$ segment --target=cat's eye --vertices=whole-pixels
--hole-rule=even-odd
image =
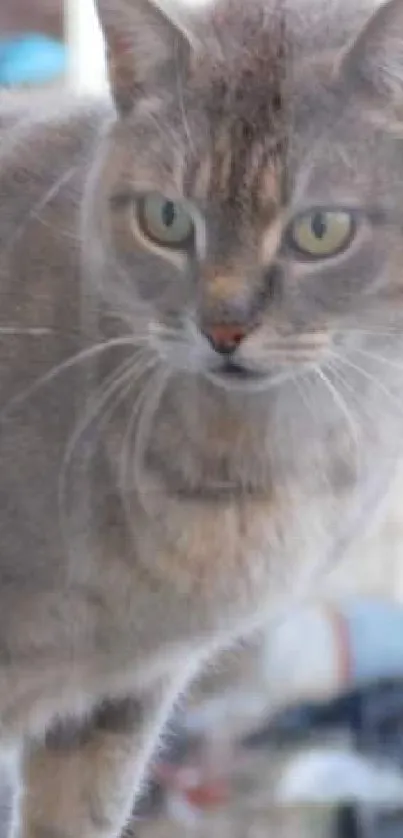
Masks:
[[[342,252],[352,241],[355,231],[355,220],[353,214],[345,209],[330,210],[314,209],[299,215],[292,223],[289,228],[287,238],[289,246],[301,256],[306,259],[317,260],[328,258]]]
[[[181,249],[189,247],[194,237],[194,223],[191,215],[185,204],[179,201],[174,201],[158,193],[150,193],[140,200],[138,206],[138,217],[140,228],[143,234],[156,244],[162,247]]]

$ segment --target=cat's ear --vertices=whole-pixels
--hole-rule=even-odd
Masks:
[[[402,107],[403,103],[403,0],[391,0],[376,11],[345,55],[342,62],[342,70],[346,82],[360,88],[365,92],[378,98],[386,98],[390,104]]]
[[[196,40],[190,25],[190,17],[176,0],[95,0],[106,43],[108,72],[113,95],[118,108],[123,113],[131,109],[136,99],[152,81],[158,78],[169,80],[169,76],[185,65]]]

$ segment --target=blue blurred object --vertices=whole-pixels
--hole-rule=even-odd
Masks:
[[[49,83],[65,73],[67,64],[67,49],[62,43],[46,36],[38,34],[27,34],[0,41],[0,85],[8,86],[37,85]]]

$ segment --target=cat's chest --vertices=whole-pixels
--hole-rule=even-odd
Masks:
[[[159,511],[155,510],[152,527],[145,524],[138,543],[144,561],[177,589],[200,599],[238,601],[256,603],[270,589],[280,592],[306,564],[325,551],[330,531],[328,526],[334,511],[333,504],[322,498],[318,509],[318,498],[299,496],[293,499],[287,492],[266,492],[202,499],[166,498]]]

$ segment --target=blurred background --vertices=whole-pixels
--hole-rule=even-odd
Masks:
[[[64,83],[71,89],[77,91],[99,91],[104,87],[105,81],[102,40],[98,25],[92,0],[2,0],[0,6],[0,84],[15,85],[57,84]]]
[[[288,615],[249,645],[222,657],[194,688],[186,703],[174,717],[163,749],[153,763],[149,785],[135,813],[129,832],[139,838],[194,836],[198,838],[270,838],[314,838],[396,838],[403,835],[403,644],[402,479],[398,476],[389,500],[386,530],[380,539],[374,531],[359,543],[355,553],[318,583],[313,600]],[[76,93],[106,93],[103,43],[91,0],[0,0],[0,87],[18,90],[57,87]],[[0,799],[0,838],[6,837],[10,805],[9,774],[5,771]]]

